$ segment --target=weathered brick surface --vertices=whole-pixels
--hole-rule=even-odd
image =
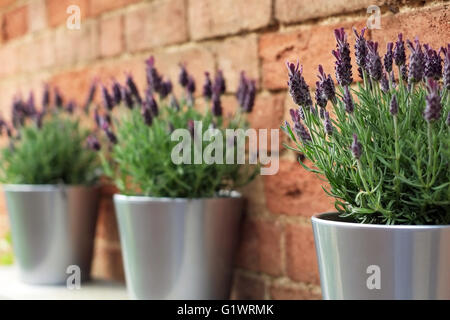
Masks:
[[[282,274],[283,266],[283,260],[281,246],[283,228],[280,223],[258,219],[249,219],[244,222],[241,231],[241,245],[238,251],[236,259],[236,264],[241,267],[249,270],[266,273],[274,276],[278,276]]]
[[[46,11],[45,0],[34,0],[29,3],[28,8],[28,21],[29,31],[32,32],[39,31],[45,29],[47,25],[47,16]]]
[[[269,176],[264,176],[265,195],[268,209],[274,214],[297,215],[309,217],[315,214],[333,210],[333,201],[322,191],[322,183],[314,174],[307,171],[301,167],[301,165],[293,161],[281,159],[279,172],[275,175]]]
[[[123,21],[123,15],[117,15],[115,16],[105,18],[100,21],[100,55],[103,57],[109,57],[117,55],[121,53],[124,49]]]
[[[320,289],[316,287],[312,288],[304,285],[300,285],[292,284],[286,281],[280,281],[280,282],[272,284],[270,288],[270,293],[271,299],[278,300],[320,300],[321,296]]]
[[[285,65],[286,61],[295,62],[298,58],[303,68],[303,74],[308,84],[313,87],[317,79],[317,69],[319,64],[322,64],[326,73],[331,73],[334,79],[334,58],[330,52],[336,47],[333,30],[340,27],[344,27],[349,36],[349,40],[352,50],[354,45],[354,36],[351,27],[354,26],[359,30],[364,26],[366,20],[358,20],[353,22],[347,22],[330,25],[317,25],[309,27],[304,27],[297,30],[284,33],[269,33],[260,37],[259,48],[259,54],[262,61],[263,87],[270,89],[278,89],[287,87],[287,70]],[[354,81],[358,78],[354,63],[353,75]],[[354,56],[351,61],[354,62]]]
[[[272,6],[271,0],[249,0],[245,1],[237,0],[222,1],[208,0],[191,0],[189,10],[189,25],[192,38],[196,40],[237,33],[246,30],[253,30],[270,25]]]
[[[143,0],[89,0],[89,12],[91,16],[95,16],[103,13],[121,8],[131,4],[136,3],[141,1]]]
[[[239,272],[235,274],[234,281],[233,289],[231,295],[231,299],[238,300],[260,300],[265,298],[265,294],[266,286],[265,282],[261,278],[251,275],[243,274]]]
[[[15,3],[18,0],[0,0],[0,9],[2,9],[6,8],[11,5]]]
[[[142,50],[170,44],[179,43],[187,40],[188,35],[186,21],[186,9],[184,0],[166,0],[153,2],[137,7],[136,9],[126,13],[125,18],[125,30],[127,49],[132,52],[140,51]]]
[[[119,246],[108,246],[108,244],[98,239],[97,240],[94,247],[94,256],[91,273],[92,277],[100,279],[113,279],[117,281],[125,282],[125,276],[124,272],[122,256],[121,251]]]
[[[325,17],[335,14],[343,14],[360,10],[372,5],[382,1],[370,0],[335,0],[331,1],[327,0],[317,0],[313,1],[307,0],[275,0],[275,15],[278,20],[284,23],[288,23],[299,22],[311,19]]]
[[[292,280],[308,283],[319,284],[320,282],[319,278],[318,267],[314,243],[314,239],[311,225],[297,225],[291,224],[286,226],[286,262],[287,274]]]
[[[3,19],[3,39],[6,41],[22,36],[28,31],[28,11],[27,6],[22,6],[15,9],[4,14]]]
[[[48,25],[51,27],[55,27],[64,23],[65,24],[67,20],[71,15],[70,13],[67,13],[67,8],[72,5],[78,6],[80,10],[81,24],[85,18],[89,16],[89,5],[88,0],[46,0],[47,16]]]

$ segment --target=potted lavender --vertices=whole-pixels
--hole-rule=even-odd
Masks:
[[[377,42],[365,41],[364,30],[356,35],[355,54],[361,83],[351,88],[353,78],[349,45],[343,28],[335,31],[337,46],[332,52],[336,59],[335,67],[338,87],[319,65],[319,80],[316,84],[314,103],[299,66],[288,62],[289,91],[299,109],[291,110],[292,124],[286,122],[282,128],[295,143],[293,150],[301,153],[312,162],[311,167],[300,161],[303,167],[325,178],[330,185],[326,192],[335,199],[337,212],[317,215],[312,220],[324,299],[450,299],[450,172],[449,168],[450,82],[450,45],[437,51],[418,40],[405,42],[400,33],[395,44],[388,42],[385,56],[380,58]],[[405,46],[410,49],[409,63],[407,63]]]
[[[223,114],[221,95],[225,93],[225,81],[220,71],[213,80],[207,72],[203,89],[204,101],[195,103],[195,82],[182,64],[179,81],[184,90],[184,96],[178,100],[172,91],[172,82],[162,77],[155,67],[154,58],[146,61],[148,87],[143,97],[129,74],[124,85],[114,82],[110,91],[104,86],[102,92],[104,110],[96,110],[95,119],[102,137],[108,140],[101,154],[105,172],[115,183],[121,193],[114,196],[115,209],[119,227],[128,290],[133,299],[227,299],[229,295],[234,255],[243,207],[243,198],[234,190],[251,180],[256,173],[257,168],[248,167],[236,162],[237,152],[225,162],[221,147],[211,149],[211,140],[217,146],[226,146],[227,157],[235,148],[235,142],[239,137],[225,138],[225,129],[246,127],[245,115],[252,110],[255,96],[254,82],[249,80],[243,75],[238,96],[242,106],[234,118]],[[206,112],[198,112],[196,107],[203,108]]]
[[[43,97],[42,109],[37,110],[32,92],[26,102],[17,96],[13,101],[11,124],[0,118],[0,133],[4,133],[8,136],[7,143],[0,151],[0,180],[3,184],[10,221],[14,252],[22,281],[32,284],[64,284],[75,266],[81,281],[89,278],[97,213],[97,190],[95,186],[100,165],[97,154],[87,146],[93,140],[88,138],[89,132],[80,125],[79,112],[73,102],[65,103],[59,91],[55,88],[54,103],[50,104],[50,88],[46,86]]]

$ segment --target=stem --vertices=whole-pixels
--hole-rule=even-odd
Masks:
[[[357,159],[357,162],[358,172],[362,181],[366,192],[368,193],[370,192],[366,181],[363,176],[362,167],[362,165],[360,159]]]
[[[397,197],[397,201],[399,200],[400,196],[399,179],[398,181],[399,173],[399,164],[400,156],[399,143],[398,130],[397,119],[397,115],[394,115],[394,129],[395,149],[395,174],[394,187],[396,191]]]
[[[428,159],[427,178],[427,182],[426,189],[428,189],[431,187],[430,182],[430,175],[432,159],[433,155],[432,140],[432,123],[430,122],[428,122],[427,132],[428,140]]]

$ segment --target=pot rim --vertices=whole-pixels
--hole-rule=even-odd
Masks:
[[[114,194],[114,201],[125,202],[132,202],[136,203],[149,202],[159,202],[166,203],[170,202],[175,203],[185,203],[191,201],[219,200],[221,199],[228,200],[242,200],[243,198],[242,193],[235,191],[231,191],[229,196],[221,196],[198,198],[184,198],[176,197],[178,198],[162,197],[143,196],[135,195],[131,195],[131,196],[118,193]]]
[[[99,187],[98,185],[80,185],[82,184],[77,185],[55,184],[1,184],[3,191],[12,192],[51,192],[58,191],[62,189],[95,189]]]
[[[337,212],[328,212],[315,215],[311,218],[313,224],[318,224],[338,227],[341,228],[351,228],[374,229],[379,229],[402,230],[417,230],[440,229],[450,229],[450,225],[392,225],[370,224],[365,224],[353,222],[343,221],[338,221],[334,220],[339,213]]]

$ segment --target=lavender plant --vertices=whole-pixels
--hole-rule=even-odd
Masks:
[[[341,216],[360,223],[385,224],[450,224],[450,170],[449,165],[450,99],[449,95],[450,63],[450,44],[439,50],[432,49],[430,45],[421,45],[418,39],[406,42],[410,51],[409,66],[406,59],[405,44],[401,33],[395,44],[388,42],[386,54],[382,60],[378,50],[378,43],[364,40],[364,28],[360,34],[354,30],[356,37],[355,53],[358,70],[363,82],[351,87],[352,77],[350,52],[346,34],[343,29],[335,30],[337,49],[332,52],[336,59],[336,79],[339,84],[335,91],[331,76],[324,73],[323,68],[319,66],[319,80],[316,84],[315,104],[311,102],[308,86],[304,79],[299,64],[288,63],[289,91],[298,108],[290,110],[293,123],[286,122],[282,128],[295,144],[286,147],[302,154],[311,161],[312,166],[299,161],[304,168],[324,178],[329,184],[329,188],[323,188],[327,194],[335,198],[335,205]],[[394,75],[394,70],[398,71],[398,81]],[[327,104],[332,110],[326,110]]]
[[[80,124],[80,116],[74,102],[70,100],[66,105],[60,91],[55,88],[52,100],[50,88],[46,85],[43,96],[42,107],[39,111],[35,104],[34,97],[31,92],[27,101],[18,97],[14,98],[12,107],[11,124],[0,117],[0,132],[7,135],[7,145],[0,150],[0,182],[11,184],[48,184],[89,185],[95,183],[99,174],[100,164],[97,155],[89,146],[88,141],[89,131]],[[53,100],[53,106],[49,103]]]
[[[108,88],[102,87],[103,108],[96,110],[95,119],[97,126],[97,138],[91,142],[99,146],[99,140],[107,140],[101,143],[101,156],[105,174],[113,180],[122,194],[161,197],[194,198],[213,197],[235,189],[246,184],[256,175],[258,168],[238,164],[236,160],[233,164],[216,162],[212,163],[194,163],[194,155],[196,146],[193,142],[189,147],[191,163],[175,164],[172,160],[172,153],[179,141],[172,141],[171,134],[175,129],[188,129],[192,138],[196,134],[201,138],[208,128],[218,129],[222,134],[222,145],[235,148],[235,138],[227,142],[225,129],[247,128],[246,114],[252,110],[256,89],[252,81],[243,76],[241,86],[248,88],[243,98],[245,102],[233,117],[225,115],[222,106],[221,96],[225,94],[226,86],[223,74],[219,71],[213,79],[209,73],[205,73],[205,81],[201,89],[204,101],[205,112],[201,112],[194,106],[203,105],[195,102],[196,83],[184,64],[180,65],[180,72],[178,81],[184,92],[183,97],[177,99],[173,91],[172,82],[161,75],[157,69],[153,57],[146,61],[147,87],[144,94],[140,93],[131,75],[127,75],[126,84],[120,85],[121,98],[110,102]],[[194,133],[194,121],[201,123],[202,130]],[[202,151],[212,142],[202,141]]]

